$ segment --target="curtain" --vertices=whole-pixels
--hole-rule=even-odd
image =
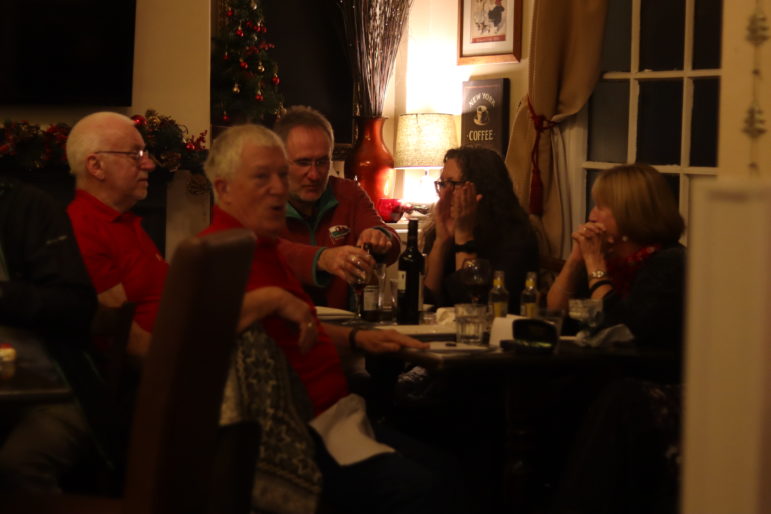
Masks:
[[[554,158],[553,150],[560,156],[562,145],[560,131],[553,129],[562,121],[578,112],[586,103],[599,77],[605,19],[607,10],[607,0],[537,0],[534,5],[529,63],[529,80],[528,93],[521,101],[512,127],[506,162],[520,200],[528,211],[539,235],[540,254],[560,258],[569,240],[565,220],[569,218],[568,207],[561,196],[570,197],[566,192],[567,184],[564,158]]]

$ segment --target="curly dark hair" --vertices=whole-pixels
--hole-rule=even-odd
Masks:
[[[483,196],[478,205],[475,232],[475,238],[481,245],[492,244],[501,237],[507,227],[530,224],[527,215],[521,206],[515,193],[512,182],[505,164],[499,154],[492,150],[485,148],[473,146],[465,146],[448,150],[444,158],[444,163],[453,158],[457,163],[461,171],[463,180],[471,182],[475,185],[476,191]]]

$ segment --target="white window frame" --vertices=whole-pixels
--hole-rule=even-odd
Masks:
[[[694,84],[696,78],[716,78],[722,83],[722,69],[692,69],[695,0],[685,0],[684,55],[684,65],[682,70],[662,71],[639,70],[639,61],[641,0],[631,0],[632,4],[630,72],[607,72],[602,74],[602,79],[625,81],[629,82],[629,100],[627,162],[635,162],[637,151],[637,130],[640,81],[655,79],[681,79],[683,86],[681,124],[680,165],[655,165],[660,172],[679,176],[680,197],[679,209],[687,224],[689,216],[692,181],[705,177],[712,177],[719,174],[719,167],[689,166]],[[563,132],[566,142],[569,184],[571,195],[571,213],[572,229],[585,221],[587,171],[607,169],[622,163],[587,161],[589,132],[588,119],[588,104],[580,112],[564,125]]]

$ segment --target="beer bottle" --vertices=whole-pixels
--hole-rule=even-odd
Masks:
[[[488,303],[489,311],[493,317],[505,317],[508,313],[509,293],[505,286],[505,272],[497,269],[494,273],[493,284],[488,296]]]
[[[408,239],[406,247],[399,259],[398,273],[397,324],[419,324],[422,307],[424,264],[424,258],[418,248],[418,219],[410,219],[408,223]]]
[[[520,298],[520,315],[528,317],[536,317],[538,313],[538,292],[536,288],[537,278],[536,272],[528,272],[526,276],[525,285]]]

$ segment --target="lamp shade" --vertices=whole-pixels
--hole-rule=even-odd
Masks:
[[[457,139],[454,116],[450,114],[430,113],[410,113],[400,115],[397,128],[396,147],[394,159],[394,168],[423,167],[442,167],[445,153],[450,149],[457,146]]]

